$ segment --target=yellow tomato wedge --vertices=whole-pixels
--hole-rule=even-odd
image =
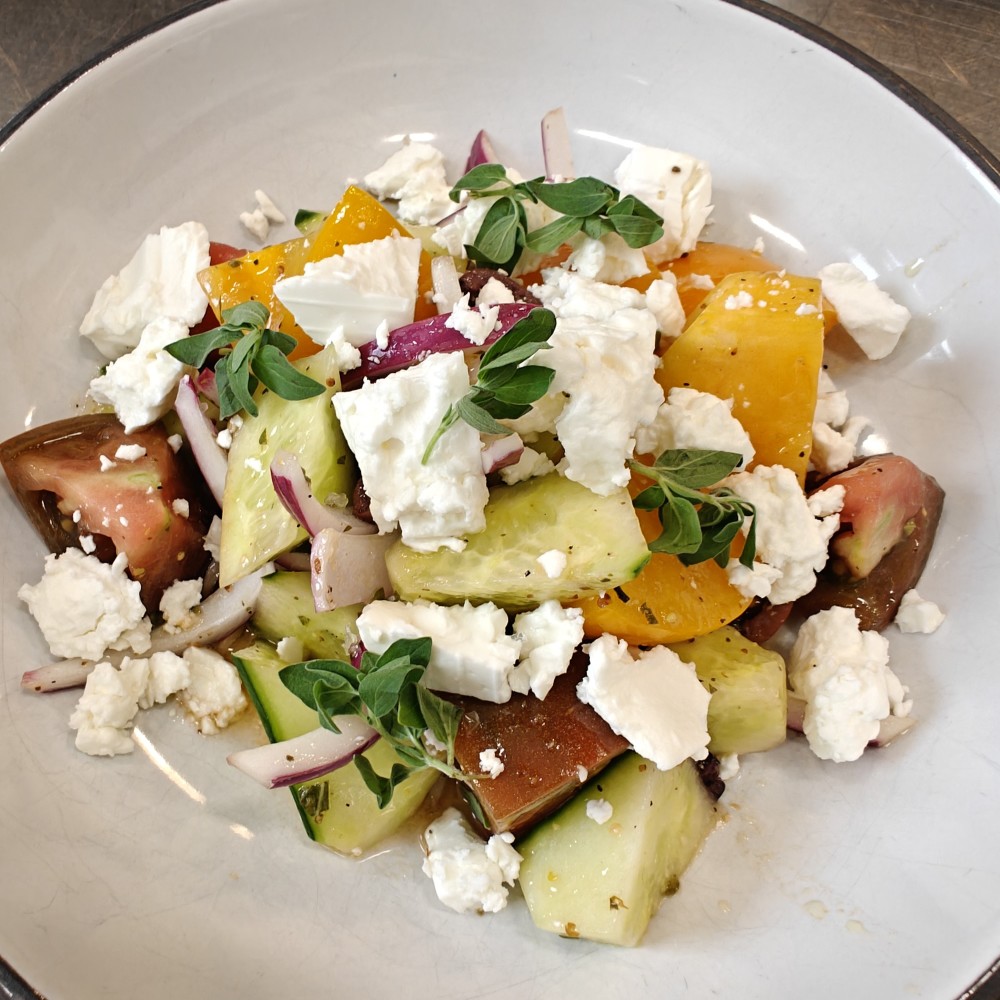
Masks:
[[[321,348],[304,333],[274,293],[274,284],[279,278],[302,274],[306,263],[342,253],[344,246],[378,240],[397,232],[404,236],[410,235],[396,218],[368,193],[351,185],[314,236],[298,238],[262,249],[208,268],[200,273],[199,279],[208,297],[211,308],[220,322],[223,311],[246,301],[253,300],[262,302],[270,311],[269,326],[297,338],[298,345],[289,357],[295,359],[318,352]],[[422,250],[415,319],[427,318],[437,312],[427,294],[431,289],[430,256]]]
[[[749,434],[756,452],[753,465],[786,465],[803,483],[812,446],[812,422],[816,404],[818,380],[823,353],[824,327],[819,279],[788,275],[744,272],[723,278],[690,318],[683,332],[666,350],[656,376],[666,392],[674,386],[687,386],[734,401],[733,414]]]

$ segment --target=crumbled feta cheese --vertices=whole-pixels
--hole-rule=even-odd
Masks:
[[[662,277],[653,281],[647,289],[645,295],[646,306],[653,314],[657,323],[657,328],[661,336],[672,340],[679,336],[686,321],[686,316],[678,294],[676,277],[670,272],[665,272]]]
[[[903,633],[933,633],[943,622],[946,616],[935,603],[921,598],[919,594],[914,588],[904,594],[902,598],[894,620]]]
[[[183,437],[179,434],[174,434],[167,437],[167,442],[173,452],[177,453],[183,445]]]
[[[208,300],[197,279],[198,273],[210,265],[208,232],[201,223],[189,222],[177,227],[162,227],[158,234],[147,235],[132,259],[119,274],[109,277],[98,291],[80,329],[81,335],[88,337],[106,358],[115,359],[136,347],[145,328],[154,320],[169,318],[177,321],[187,330],[202,318],[208,305]]]
[[[733,295],[727,296],[724,305],[725,310],[737,310],[754,307],[754,301],[753,297],[747,290],[742,290]]]
[[[884,358],[895,348],[911,317],[909,310],[897,303],[851,263],[834,263],[819,270],[823,294],[835,307],[840,324],[870,359],[877,360]]]
[[[839,526],[839,511],[843,501],[843,493],[822,496],[829,491],[821,491],[808,501],[793,471],[782,466],[757,466],[753,472],[737,472],[726,478],[722,484],[755,506],[756,542],[758,559],[781,572],[772,582],[767,595],[774,605],[794,600],[811,591],[815,585],[816,575],[825,565],[828,557],[828,542]],[[765,580],[756,569],[754,581],[741,591],[746,596],[760,596]],[[729,579],[738,589],[744,574],[734,569]],[[810,501],[817,510],[828,510],[821,518],[811,508]]]
[[[692,288],[702,290],[711,290],[715,288],[715,282],[710,275],[695,273],[691,273],[678,279],[680,287]]]
[[[870,421],[866,417],[857,416],[849,419],[839,430],[827,423],[814,423],[812,429],[813,436],[810,460],[813,467],[825,476],[844,470],[853,462],[861,436],[870,425]]]
[[[484,304],[477,299],[477,306],[469,306],[469,296],[467,292],[455,304],[451,313],[445,321],[445,326],[458,332],[473,344],[482,345],[497,326],[498,307]]]
[[[762,255],[765,251],[765,244],[762,236],[758,236],[755,240],[752,250],[754,254]]]
[[[428,852],[422,866],[424,873],[431,878],[440,902],[459,913],[478,912],[498,912],[506,906],[508,893],[503,883],[513,885],[519,874],[521,857],[512,846],[514,835],[507,833],[492,836],[486,844],[477,837],[456,809],[449,808],[425,830],[424,838]]]
[[[908,715],[912,704],[906,698],[906,690],[889,667],[888,640],[875,631],[862,631],[853,609],[834,607],[811,616],[801,627],[789,658],[788,675],[791,689],[806,701],[803,729],[812,750],[818,757],[838,762],[854,760],[861,756],[867,744],[878,735],[880,722],[891,714],[902,716]]]
[[[280,659],[286,663],[295,663],[302,662],[305,658],[304,646],[302,640],[293,636],[286,636],[279,640],[276,645],[276,651]]]
[[[139,709],[147,709],[156,704],[164,704],[168,697],[189,686],[191,678],[188,662],[181,656],[169,651],[162,651],[153,654],[147,659],[148,671],[145,689],[139,696],[138,705]]]
[[[505,766],[503,762],[500,758],[495,748],[489,748],[480,752],[479,759],[479,764],[480,772],[487,775],[492,779],[496,779],[505,770]]]
[[[159,609],[164,619],[164,630],[170,633],[176,633],[191,628],[198,618],[192,611],[200,605],[202,598],[202,578],[186,580],[177,580],[165,590],[160,600]]]
[[[84,690],[69,721],[70,728],[77,731],[75,746],[83,752],[95,756],[112,756],[132,752],[134,745],[126,730],[137,713],[139,697],[145,689],[148,678],[148,662],[144,660],[129,660],[126,656],[119,670],[106,661],[98,663],[87,678]]]
[[[215,562],[219,561],[221,553],[221,519],[217,516],[213,516],[211,521],[203,543],[204,548]]]
[[[599,825],[603,825],[609,821],[613,814],[613,809],[612,805],[602,798],[590,799],[586,802],[586,816],[591,819]]]
[[[103,454],[99,456],[99,466],[101,472],[106,472],[116,467],[117,463]]]
[[[464,605],[446,606],[422,600],[411,602],[381,600],[368,604],[357,620],[357,629],[366,650],[381,654],[396,640],[429,637],[432,641],[431,658],[422,682],[431,690],[465,695],[496,703],[504,703],[510,699],[511,691],[508,677],[517,659],[521,644],[519,640],[506,634],[508,621],[505,612],[492,603],[474,606],[467,601]]]
[[[60,555],[46,555],[44,575],[38,585],[22,585],[17,594],[28,606],[55,656],[96,661],[109,649],[142,653],[149,649],[151,626],[140,598],[140,584],[126,576],[127,557],[120,553],[111,565],[72,547]]]
[[[262,189],[256,189],[254,195],[257,205],[253,211],[242,212],[239,218],[244,227],[262,243],[266,242],[272,222],[278,225],[286,223],[286,217],[277,207],[271,198]]]
[[[80,547],[83,552],[90,555],[96,551],[96,543],[92,535],[84,534],[79,536]]]
[[[811,303],[802,303],[795,309],[795,315],[802,316],[814,315],[820,311],[817,306]]]
[[[114,458],[123,461],[134,462],[146,455],[146,450],[143,446],[136,444],[125,444],[118,446]]]
[[[310,338],[322,346],[336,343],[340,368],[345,371],[360,364],[359,346],[373,340],[380,324],[386,322],[391,330],[412,322],[417,294],[417,281],[421,248],[419,240],[396,235],[365,243],[344,245],[341,253],[305,265],[303,274],[280,279],[274,283],[274,293]]]
[[[647,274],[649,268],[643,249],[632,249],[618,233],[610,232],[597,239],[584,236],[574,240],[576,246],[566,262],[568,267],[590,280],[612,284],[621,284],[632,278]]]
[[[738,755],[734,753],[722,754],[719,757],[719,778],[724,781],[728,781],[736,777],[740,769],[740,765]]]
[[[519,459],[514,463],[499,470],[500,477],[505,484],[510,485],[535,477],[546,475],[554,471],[555,467],[548,456],[529,447],[525,446]]]
[[[190,680],[187,686],[177,693],[177,701],[186,711],[200,732],[206,735],[213,735],[225,728],[246,708],[248,703],[235,667],[221,655],[212,650],[198,647],[190,647],[182,654],[190,672]]]
[[[688,758],[704,759],[708,752],[707,711],[711,695],[699,681],[692,665],[684,662],[671,650],[662,645],[643,651],[634,659],[626,643],[607,633],[586,647],[590,657],[586,676],[577,687],[578,699],[592,706],[614,731],[629,741],[637,753],[654,762],[660,770],[668,770]]]
[[[189,518],[190,514],[190,505],[189,501],[183,498],[175,498],[171,503],[171,509],[178,517]]]
[[[638,146],[631,151],[614,173],[616,185],[624,196],[631,193],[663,218],[664,237],[644,250],[655,261],[673,259],[694,248],[711,211],[711,177],[706,163],[688,155],[661,148]]]
[[[636,449],[641,453],[656,456],[669,449],[704,449],[726,451],[741,454],[744,468],[753,460],[754,448],[746,431],[732,414],[733,400],[722,400],[715,396],[692,388],[678,386],[670,389],[667,399],[658,409],[655,420],[649,425],[639,428],[636,435]]]
[[[547,696],[556,678],[567,671],[574,652],[584,636],[583,613],[579,608],[563,608],[556,600],[547,600],[534,610],[517,615],[513,623],[514,637],[520,641],[520,660],[508,676],[511,690],[523,694],[530,692],[542,701]]]
[[[334,394],[333,405],[345,435],[356,458],[370,498],[372,514],[382,533],[390,532],[399,524],[405,544],[421,551],[433,551],[443,546],[458,550],[465,546],[464,536],[484,530],[484,510],[488,497],[479,432],[463,421],[456,422],[437,442],[426,463],[422,462],[423,454],[449,406],[464,396],[469,389],[469,375],[461,352],[432,355],[420,363],[349,392]]]
[[[553,579],[559,578],[564,571],[567,564],[567,556],[565,552],[554,549],[541,554],[537,559],[543,570],[548,578]]]
[[[552,420],[565,456],[558,469],[568,478],[603,496],[629,483],[630,473],[626,463],[634,452],[637,427],[653,422],[664,394],[653,376],[659,360],[655,354],[656,319],[644,305],[643,296],[635,290],[593,282],[575,273],[558,269],[545,272],[545,284],[532,288],[557,317],[556,327],[549,339],[551,348],[537,355],[534,363],[554,368],[555,374],[548,393],[526,416],[512,423],[517,432],[549,429],[537,419]]]
[[[477,294],[476,302],[479,307],[490,305],[510,304],[515,302],[515,297],[510,288],[494,277],[490,277]]]
[[[378,198],[398,201],[398,215],[401,220],[422,225],[434,225],[456,209],[449,196],[450,186],[447,181],[443,154],[431,145],[417,142],[408,142],[390,156],[382,166],[364,176],[363,186]]]
[[[162,317],[151,322],[142,330],[141,336],[135,349],[112,362],[103,373],[91,380],[89,394],[96,402],[113,406],[118,418],[128,433],[149,425],[165,414],[171,408],[177,386],[184,371],[184,365],[164,350],[165,346],[188,336],[188,328],[182,321]]]

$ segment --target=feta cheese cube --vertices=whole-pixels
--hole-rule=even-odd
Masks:
[[[475,606],[467,602],[463,605],[445,606],[422,600],[407,602],[382,600],[368,604],[357,620],[358,631],[366,650],[381,654],[397,640],[429,637],[432,641],[431,657],[423,679],[425,686],[432,690],[464,695],[496,703],[504,703],[511,698],[509,675],[517,659],[521,644],[519,640],[506,634],[507,617],[504,611],[491,603]]]
[[[819,270],[823,295],[834,305],[840,324],[871,360],[879,360],[891,353],[896,346],[911,317],[909,310],[897,303],[851,263],[833,263]]]
[[[903,633],[933,633],[943,622],[946,616],[937,605],[930,601],[923,599],[915,589],[911,589],[903,595],[894,621]]]
[[[210,265],[208,232],[201,223],[189,222],[177,227],[162,227],[158,233],[147,236],[133,257],[118,274],[109,277],[97,292],[80,328],[81,335],[88,337],[105,357],[114,360],[137,346],[142,332],[154,320],[167,318],[179,321],[187,330],[202,318],[208,305],[208,300],[197,279],[198,272]]]
[[[397,213],[401,220],[422,225],[435,225],[458,207],[449,198],[450,186],[447,181],[443,154],[430,144],[416,142],[408,142],[390,156],[382,166],[364,176],[363,186],[379,199],[398,200]]]
[[[607,633],[586,647],[590,658],[586,677],[577,686],[577,695],[581,701],[592,706],[614,731],[629,741],[637,753],[656,764],[660,770],[668,770],[688,758],[704,759],[708,752],[707,711],[711,695],[699,681],[692,665],[685,663],[670,649],[661,645],[641,652],[635,659],[625,642]]]
[[[520,660],[509,675],[509,683],[513,691],[523,694],[530,692],[542,701],[547,696],[556,678],[567,671],[573,655],[584,636],[583,612],[576,608],[564,608],[554,599],[542,603],[537,609],[517,615],[513,621],[514,637],[520,641]]]
[[[449,407],[467,393],[470,379],[461,353],[433,354],[417,365],[333,397],[335,411],[360,468],[371,503],[371,512],[382,533],[390,532],[399,524],[405,544],[421,551],[433,551],[443,546],[459,551],[465,545],[464,536],[485,529],[484,510],[488,497],[479,432],[461,420],[455,423],[437,443],[426,463],[422,462],[423,453]]]

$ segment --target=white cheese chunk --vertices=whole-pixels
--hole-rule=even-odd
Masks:
[[[188,327],[177,319],[161,318],[152,321],[143,329],[136,348],[112,362],[103,373],[91,380],[89,394],[96,402],[112,406],[118,418],[128,433],[149,425],[167,413],[172,406],[177,387],[185,369],[183,364],[164,350],[166,346],[188,336]]]
[[[186,580],[177,580],[164,591],[158,606],[164,620],[164,631],[174,633],[193,627],[197,619],[195,610],[200,605],[202,598],[202,578]]]
[[[127,557],[119,554],[111,565],[77,549],[69,549],[60,555],[46,555],[44,575],[37,585],[23,584],[18,593],[37,622],[54,656],[97,661],[108,649],[143,653],[149,648],[151,626],[140,597],[140,584],[130,579],[126,573]]]
[[[433,551],[443,546],[459,551],[465,545],[464,536],[484,530],[484,510],[488,497],[479,433],[463,421],[458,421],[439,438],[426,463],[422,462],[424,452],[450,405],[465,395],[469,387],[469,375],[461,352],[432,355],[417,365],[333,397],[333,406],[360,469],[371,503],[372,516],[383,534],[400,527],[404,543],[421,551]]]
[[[81,335],[88,337],[106,358],[116,359],[136,346],[145,327],[154,320],[168,318],[177,320],[186,328],[193,326],[202,318],[208,305],[208,300],[197,279],[198,272],[209,266],[209,240],[206,228],[199,223],[189,222],[177,227],[163,227],[158,233],[147,236],[133,257],[117,275],[110,276],[99,289],[80,328]]]
[[[555,467],[551,460],[545,454],[525,446],[521,455],[516,462],[499,470],[499,475],[505,484],[510,485],[535,477],[546,475],[554,471]]]
[[[368,604],[357,620],[358,631],[366,650],[381,654],[397,640],[429,637],[432,641],[431,659],[423,678],[424,685],[432,690],[469,696],[496,703],[504,703],[511,698],[509,675],[517,659],[521,642],[507,633],[507,617],[504,611],[491,603],[475,606],[467,602],[463,605],[445,606],[422,600],[411,602],[381,600]]]
[[[505,765],[500,757],[496,748],[488,748],[480,752],[479,759],[479,764],[480,772],[487,775],[492,779],[496,779],[505,769]]]
[[[445,321],[445,326],[458,332],[473,344],[480,347],[497,326],[498,308],[481,302],[478,298],[476,306],[469,306],[469,294],[465,293],[456,303],[451,313]]]
[[[891,714],[902,716],[908,715],[912,704],[906,697],[907,692],[889,666],[888,640],[875,631],[861,631],[854,610],[834,606],[811,617],[801,626],[789,659],[788,674],[791,689],[806,701],[803,730],[814,753],[820,758],[840,762],[855,760],[860,757],[868,743],[878,735],[880,722]]]
[[[408,142],[392,154],[379,168],[366,174],[363,179],[363,186],[379,199],[398,201],[397,212],[401,220],[422,225],[434,225],[458,208],[450,199],[443,154],[433,146],[419,142]]]
[[[902,598],[894,620],[903,633],[920,633],[929,634],[935,632],[945,620],[945,615],[936,604],[930,601],[923,599],[915,589],[911,589],[904,594]]]
[[[513,691],[523,694],[531,693],[543,701],[550,691],[556,678],[567,671],[573,655],[584,636],[583,612],[576,608],[564,608],[554,599],[542,603],[537,609],[517,615],[513,621],[514,637],[520,641],[520,660],[509,676],[509,683]]]
[[[418,240],[396,235],[365,243],[345,245],[341,253],[305,265],[303,274],[280,279],[274,283],[274,293],[310,338],[322,346],[336,343],[341,370],[347,370],[361,363],[357,347],[375,339],[380,325],[385,323],[389,330],[412,323],[417,293],[417,283],[421,248]]]
[[[774,605],[797,599],[813,589],[817,573],[825,566],[828,556],[828,542],[839,526],[839,510],[843,502],[843,492],[821,491],[808,501],[794,473],[784,466],[758,466],[752,472],[738,472],[726,478],[722,484],[755,506],[757,557],[773,571],[756,570],[752,582],[734,565],[735,560],[730,563],[730,581],[746,596],[768,596]],[[768,582],[763,573],[773,578]]]
[[[591,280],[613,284],[621,284],[632,278],[647,274],[649,268],[643,249],[632,249],[618,233],[610,232],[598,239],[582,236],[574,240],[575,248],[566,262],[568,267]]]
[[[190,673],[189,683],[177,694],[177,701],[185,710],[199,731],[206,735],[213,735],[226,728],[248,705],[237,671],[227,659],[213,650],[197,647],[190,647],[182,654]]]
[[[451,807],[428,826],[424,834],[427,853],[421,870],[432,879],[439,901],[459,913],[481,912],[490,913],[498,912],[506,907],[508,894],[505,884],[513,885],[518,877],[522,858],[512,846],[514,838],[510,832],[492,836],[486,844],[476,836],[457,810]]]
[[[708,164],[691,156],[662,148],[639,146],[632,150],[615,171],[615,183],[623,194],[631,194],[642,201],[663,218],[664,237],[644,250],[652,259],[658,261],[673,259],[694,248],[711,211],[712,186]]]
[[[677,281],[672,272],[665,272],[662,276],[651,283],[645,293],[646,306],[653,314],[657,323],[657,328],[662,337],[673,340],[681,333],[686,321],[686,315],[678,293]]]
[[[897,303],[854,265],[849,263],[833,263],[819,270],[823,294],[835,307],[840,324],[871,360],[878,360],[887,356],[895,348],[911,317],[909,310]]]
[[[613,806],[608,802],[601,798],[596,799],[591,799],[586,802],[586,816],[591,819],[599,825],[603,825],[611,819],[613,814]]]
[[[637,430],[636,439],[638,452],[656,457],[668,449],[705,449],[733,452],[741,455],[744,468],[753,460],[754,448],[746,431],[732,413],[733,399],[723,400],[711,394],[687,387],[672,387],[666,401],[660,406],[652,423]]]
[[[669,770],[687,758],[704,759],[708,752],[707,712],[710,694],[699,681],[692,665],[685,663],[670,649],[661,645],[641,652],[634,658],[626,643],[610,635],[603,635],[587,647],[590,656],[586,678],[577,687],[578,699],[592,706],[614,731],[629,741],[637,753],[655,763],[660,770]]]

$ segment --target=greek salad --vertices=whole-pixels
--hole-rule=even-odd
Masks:
[[[298,210],[295,238],[269,242],[287,216],[263,190],[240,219],[255,250],[216,243],[198,221],[163,227],[99,288],[79,330],[104,362],[89,384],[90,412],[24,431],[0,445],[9,486],[49,549],[39,576],[17,592],[55,658],[24,673],[24,696],[83,687],[68,717],[77,750],[99,757],[131,753],[135,716],[170,700],[202,735],[216,734],[252,706],[262,725],[261,743],[230,754],[234,780],[288,789],[309,836],[344,855],[357,855],[419,820],[427,873],[442,904],[460,912],[498,912],[516,883],[537,927],[565,936],[634,946],[720,817],[719,801],[741,758],[794,738],[833,767],[889,742],[912,725],[909,691],[890,663],[891,629],[933,633],[945,615],[915,589],[930,552],[945,494],[934,479],[903,456],[871,453],[869,428],[824,371],[825,338],[848,335],[873,365],[895,350],[911,315],[852,264],[834,262],[811,275],[790,274],[764,250],[711,242],[712,179],[705,161],[664,147],[634,146],[608,181],[577,174],[561,110],[542,122],[544,174],[528,179],[499,159],[485,131],[474,138],[462,176],[449,180],[442,151],[411,140],[346,190],[331,211]]]

